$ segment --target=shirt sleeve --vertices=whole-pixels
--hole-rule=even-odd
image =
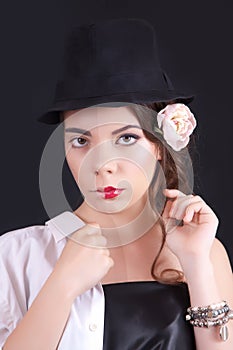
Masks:
[[[20,258],[16,255],[21,252],[18,251],[18,244],[14,238],[10,239],[0,237],[0,306],[0,350],[1,350],[6,341],[7,338],[16,327],[18,323],[22,318],[26,310],[26,297],[25,288],[21,288],[23,284],[19,281],[22,277],[22,267],[20,264]]]
[[[2,350],[2,348],[7,338],[11,332],[12,330],[11,328],[10,315],[7,304],[3,301],[2,296],[0,296],[1,300],[0,298],[0,350]]]

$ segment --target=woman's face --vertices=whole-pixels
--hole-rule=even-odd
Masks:
[[[109,213],[121,212],[129,208],[133,205],[144,206],[147,197],[149,185],[153,177],[157,159],[160,159],[158,150],[154,144],[145,137],[138,121],[132,110],[128,107],[93,107],[74,111],[66,111],[64,117],[64,136],[66,156],[68,164],[76,182],[80,189],[84,197],[85,203],[95,210],[100,212]]]

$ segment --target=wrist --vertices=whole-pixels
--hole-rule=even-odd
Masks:
[[[207,278],[211,278],[215,276],[214,275],[213,265],[209,257],[201,257],[193,256],[188,258],[181,261],[181,265],[185,276],[187,281],[200,281],[205,280],[205,282]]]
[[[62,301],[65,302],[71,306],[73,302],[76,297],[75,293],[73,293],[71,288],[68,287],[66,281],[61,277],[59,273],[58,273],[54,270],[47,281],[56,294],[60,295]]]
[[[183,270],[187,284],[188,284],[191,305],[196,306],[200,306],[207,305],[221,301],[221,295],[219,292],[214,273],[214,269],[212,263],[208,257],[197,258],[199,259],[194,258],[191,260],[186,260],[183,266]]]

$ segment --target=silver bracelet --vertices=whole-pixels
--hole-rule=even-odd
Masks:
[[[229,335],[228,329],[226,325],[229,320],[233,319],[233,310],[230,309],[226,301],[221,301],[221,302],[208,305],[209,306],[191,307],[187,308],[186,320],[190,322],[193,326],[198,327],[204,327],[209,328],[215,326],[220,326],[219,333],[221,340],[225,341],[228,339]]]

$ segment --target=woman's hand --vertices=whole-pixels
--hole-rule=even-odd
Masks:
[[[104,277],[113,265],[113,261],[110,256],[109,250],[103,247],[106,245],[106,239],[101,233],[100,227],[96,224],[88,224],[74,233],[69,239],[63,251],[54,268],[53,274],[59,284],[64,290],[66,294],[74,300],[79,295],[80,295],[94,286]],[[82,241],[82,244],[78,243]]]
[[[167,245],[178,258],[182,265],[191,259],[196,259],[209,258],[209,253],[215,237],[218,225],[218,219],[212,210],[204,201],[201,197],[192,195],[186,195],[180,191],[175,189],[165,189],[164,192],[165,196],[169,199],[166,204],[163,214],[163,218],[165,223],[167,234]],[[182,221],[179,227],[176,220]]]

